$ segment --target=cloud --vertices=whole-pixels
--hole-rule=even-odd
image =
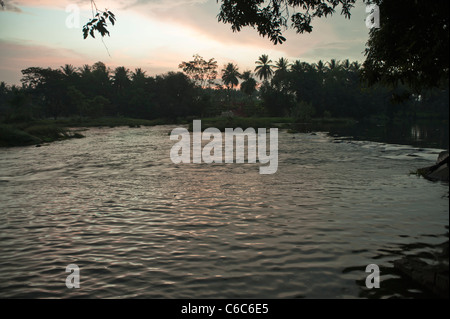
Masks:
[[[97,39],[82,40],[81,29],[54,28],[53,21],[57,21],[61,25],[65,24],[66,14],[64,8],[67,3],[79,3],[89,10],[89,0],[5,0],[15,4],[31,17],[16,17],[5,15],[4,26],[0,31],[0,67],[2,78],[15,83],[20,79],[20,70],[30,66],[55,67],[70,63],[76,66],[94,63],[99,60],[107,60],[112,64],[123,65],[129,68],[140,67],[148,71],[148,75],[154,75],[177,69],[179,63],[190,60],[193,54],[198,53],[206,59],[215,58],[218,62],[220,67],[229,62],[238,64],[240,70],[254,69],[256,60],[263,54],[267,54],[274,61],[281,57],[287,58],[292,62],[298,59],[310,63],[334,58],[340,60],[347,59],[361,61],[368,33],[364,22],[365,10],[354,8],[351,22],[338,14],[326,19],[316,19],[313,23],[314,28],[311,34],[297,34],[292,30],[287,30],[284,34],[288,40],[282,45],[274,45],[266,38],[260,37],[255,29],[245,28],[240,32],[233,33],[230,25],[217,22],[220,5],[216,0],[119,0],[96,0],[97,6],[106,7],[116,14],[117,23],[111,30],[111,37],[104,39],[111,53],[110,59],[106,54],[102,42]],[[33,6],[46,6],[36,10]],[[17,70],[15,76],[11,73],[13,69]]]
[[[260,54],[269,53],[280,56],[316,61],[320,58],[343,58],[347,54],[349,58],[361,60],[365,42],[367,38],[367,31],[363,19],[365,12],[364,7],[358,6],[354,7],[351,21],[336,13],[332,18],[317,19],[313,21],[313,32],[309,34],[298,34],[293,30],[284,31],[287,41],[281,45],[273,45],[268,38],[263,38],[254,29],[247,27],[238,32],[232,32],[230,24],[218,23],[217,16],[220,10],[220,3],[214,0],[207,1],[201,5],[195,5],[188,8],[180,3],[187,2],[193,4],[202,1],[198,0],[179,0],[179,5],[170,9],[154,7],[148,11],[140,10],[140,14],[146,15],[151,19],[160,21],[167,24],[176,25],[181,29],[191,29],[197,38],[202,38],[206,42],[210,43],[212,51],[222,46],[233,48],[240,48],[255,52],[255,60]],[[231,52],[230,59],[238,57]],[[219,46],[214,47],[214,42]],[[152,2],[141,0],[146,3]],[[319,56],[315,59],[314,54]]]
[[[149,76],[153,76],[173,71],[178,71],[178,65],[181,61],[175,52],[170,52],[169,48],[165,48],[159,52],[153,53],[147,58],[138,58],[131,56],[125,52],[114,52],[114,60],[107,59],[104,54],[103,57],[87,55],[70,49],[53,47],[34,43],[32,41],[16,40],[4,40],[0,39],[0,81],[4,81],[8,84],[19,84],[22,77],[21,70],[31,67],[40,67],[57,69],[66,64],[71,64],[76,67],[80,67],[85,64],[91,65],[100,60],[105,62],[106,66],[113,70],[119,66],[124,66],[133,71],[136,68],[142,68]]]
[[[76,66],[80,66],[88,62],[92,63],[96,61],[91,61],[83,55],[68,49],[60,48],[55,48],[37,44],[27,41],[14,41],[0,40],[0,72],[2,76],[0,80],[12,84],[20,84],[21,75],[20,71],[29,67],[47,67],[58,68],[63,65],[70,63]]]
[[[133,0],[96,0],[95,3],[99,9],[107,7],[110,8],[115,7],[121,9],[126,9],[138,7],[146,7],[151,9],[153,8],[169,10],[175,7],[203,4],[209,0]],[[61,7],[62,3],[64,5],[76,3],[77,5],[90,8],[91,4],[89,0],[3,0],[6,5],[23,6],[34,6]]]
[[[19,13],[23,12],[22,11],[17,5],[14,1],[3,0],[2,2],[1,0],[2,8],[3,10],[8,11]]]
[[[125,7],[129,8],[139,6],[147,6],[151,8],[156,8],[160,9],[169,10],[175,7],[184,6],[203,4],[207,2],[209,0],[136,0],[131,4],[129,4],[129,1],[125,2],[126,1],[119,1],[125,4],[126,3]]]

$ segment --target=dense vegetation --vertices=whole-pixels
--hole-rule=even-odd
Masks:
[[[425,89],[440,87],[448,83],[449,69],[449,2],[445,0],[437,0],[432,2],[425,0],[362,0],[367,5],[377,5],[380,13],[380,23],[378,27],[371,28],[365,52],[366,58],[364,62],[364,77],[371,83],[383,83],[395,86],[406,83],[414,92],[419,93]],[[268,1],[252,0],[217,0],[221,5],[218,20],[231,26],[232,30],[237,32],[246,27],[254,28],[262,36],[267,37],[275,44],[283,43],[287,39],[282,35],[286,29],[291,28],[298,33],[309,33],[313,31],[312,21],[317,18],[322,18],[338,13],[350,19],[352,10],[356,4],[357,0],[272,0]]]
[[[156,76],[147,76],[142,69],[130,70],[122,66],[112,70],[101,62],[77,68],[68,64],[58,69],[33,67],[22,70],[22,86],[10,86],[0,82],[0,144],[4,146],[35,144],[40,141],[46,141],[77,136],[60,129],[67,126],[116,125],[126,125],[133,126],[166,123],[178,123],[194,117],[210,118],[219,116],[227,118],[220,126],[236,123],[251,124],[248,120],[230,121],[230,117],[238,116],[242,118],[285,117],[277,122],[304,123],[315,117],[326,119],[337,118],[368,119],[387,122],[397,117],[413,120],[418,117],[448,118],[448,89],[432,89],[421,95],[414,95],[398,104],[392,98],[410,92],[406,87],[386,87],[379,84],[368,87],[361,79],[362,67],[358,62],[332,60],[326,63],[319,61],[313,64],[299,61],[290,62],[283,57],[273,63],[267,55],[262,55],[255,63],[255,69],[240,72],[237,65],[228,62],[219,72],[217,63],[213,58],[206,61],[198,55],[191,61],[182,62],[179,67],[184,72],[172,72]]]
[[[396,115],[413,118],[418,115],[435,114],[444,118],[448,117],[448,89],[433,89],[420,96],[416,95],[400,104],[392,102],[392,97],[407,91],[404,87],[391,88],[378,85],[368,87],[361,79],[361,65],[356,62],[332,60],[326,63],[319,61],[313,64],[297,61],[291,63],[283,57],[274,63],[265,54],[256,61],[255,75],[250,70],[240,73],[238,66],[230,63],[222,67],[220,80],[216,79],[218,65],[212,58],[207,63],[197,55],[193,61],[183,62],[180,66],[185,72],[173,72],[153,77],[138,69],[132,72],[123,66],[110,70],[101,62],[76,68],[68,64],[58,69],[31,67],[23,70],[22,86],[8,86],[3,81],[0,85],[0,118],[7,123],[24,122],[39,118],[77,117],[82,118],[114,117],[118,116],[145,119],[163,118],[173,122],[178,118],[190,116],[217,116],[225,112],[231,112],[235,115],[246,116],[286,116],[303,121],[313,117],[348,117],[359,119],[375,116],[391,118]]]

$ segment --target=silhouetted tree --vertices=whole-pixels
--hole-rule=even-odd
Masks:
[[[262,37],[266,36],[275,44],[282,43],[286,40],[282,35],[282,30],[289,26],[288,22],[290,19],[290,26],[295,29],[298,33],[311,32],[312,28],[311,22],[313,18],[332,15],[337,7],[341,7],[341,12],[346,18],[350,18],[350,11],[353,7],[356,0],[280,0],[272,1],[250,0],[221,0],[221,7],[218,16],[218,20],[231,25],[232,31],[239,31],[244,27],[249,26],[255,28]],[[304,12],[299,12],[302,8]]]
[[[367,59],[364,63],[363,75],[371,86],[378,82],[395,87],[402,84],[406,84],[416,92],[434,87],[441,87],[448,82],[449,74],[449,2],[445,0],[440,0],[432,2],[424,0],[362,0],[368,4],[378,4],[380,13],[380,28],[371,28],[365,54]],[[271,1],[249,0],[244,1],[236,0],[220,0],[221,4],[218,20],[230,24],[233,31],[238,31],[247,26],[255,28],[262,37],[267,36],[274,44],[282,43],[286,40],[282,35],[282,31],[290,26],[299,33],[312,31],[312,20],[316,17],[320,18],[330,16],[339,8],[342,15],[348,18],[356,0],[283,0]]]
[[[241,78],[243,80],[240,87],[240,90],[246,94],[246,95],[251,96],[256,90],[257,83],[255,79],[253,78],[252,73],[251,71],[246,71],[242,73]]]
[[[182,62],[179,66],[195,83],[199,87],[211,87],[215,80],[217,76],[217,71],[218,65],[214,58],[210,59],[207,61],[203,59],[200,55],[197,54],[193,56],[194,60],[187,62]]]
[[[395,86],[406,84],[416,92],[435,87],[442,87],[447,84],[449,76],[449,2],[445,0],[439,0],[431,2],[423,0],[410,1],[406,0],[385,0],[376,2],[380,5],[380,29],[370,29],[369,38],[365,52],[366,58],[364,63],[363,74],[370,84],[381,82],[386,85]]]
[[[288,84],[287,82],[288,78],[288,73],[290,65],[288,59],[281,57],[275,64],[274,68],[276,69],[274,75],[272,79],[272,84],[278,87],[279,90],[283,90],[287,89],[289,85]]]
[[[314,114],[318,116],[351,117],[361,119],[375,115],[387,118],[398,116],[405,118],[412,118],[422,113],[448,114],[448,88],[429,90],[409,101],[393,106],[390,100],[393,96],[402,94],[409,88],[400,85],[395,89],[376,84],[370,87],[361,78],[362,67],[358,62],[330,60],[327,64],[330,69],[321,61],[312,64],[298,60],[289,65],[286,59],[279,59],[273,69],[267,55],[259,65],[261,74],[275,74],[270,81],[266,79],[256,92],[257,83],[249,70],[240,75],[237,66],[232,63],[225,65],[222,79],[227,88],[213,89],[195,86],[193,82],[186,74],[173,72],[155,77],[147,76],[143,70],[138,67],[133,73],[124,67],[118,67],[113,72],[102,62],[76,68],[70,65],[65,65],[57,69],[33,67],[23,70],[22,87],[9,86],[0,82],[0,118],[7,121],[28,121],[33,118],[69,116],[91,117],[106,116],[121,116],[150,119],[165,118],[175,121],[180,117],[193,116],[215,116],[231,108],[246,115],[292,116],[301,121],[306,121]],[[239,76],[242,80],[240,90],[233,90],[239,84]],[[263,72],[264,67],[272,72]],[[251,99],[257,95],[259,99]],[[229,105],[232,97],[233,104]]]
[[[255,62],[257,65],[255,68],[255,73],[260,79],[264,79],[264,82],[268,80],[272,77],[274,73],[273,68],[274,66],[270,64],[273,61],[269,59],[268,55],[263,54],[263,55],[259,57],[257,61]]]
[[[107,30],[108,22],[114,25],[116,20],[115,15],[110,11],[106,9],[103,11],[98,9],[95,1],[91,0],[91,4],[92,12],[93,17],[83,26],[82,30],[84,39],[86,39],[89,35],[95,39],[95,30],[103,37],[106,35],[110,35],[109,31]]]
[[[239,80],[240,74],[236,65],[232,63],[228,63],[222,70],[222,80],[224,84],[228,89],[232,89],[233,88],[239,84]]]

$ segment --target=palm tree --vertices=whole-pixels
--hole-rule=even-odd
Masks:
[[[260,56],[258,60],[254,63],[258,64],[255,69],[255,73],[260,79],[264,79],[264,81],[266,81],[271,77],[272,77],[274,73],[272,69],[274,66],[270,64],[272,62],[267,55],[263,54],[265,55]]]
[[[140,68],[136,68],[134,72],[131,74],[131,78],[133,85],[135,85],[141,87],[145,85],[147,77],[146,76],[145,71],[144,71]]]
[[[241,84],[240,90],[249,96],[251,96],[256,90],[257,83],[255,79],[253,78],[252,73],[251,71],[246,71],[242,73],[241,78],[243,81]]]
[[[313,66],[306,62],[301,62],[300,60],[296,60],[293,64],[290,65],[290,70],[294,72],[306,72],[310,71],[313,67]]]
[[[131,79],[134,81],[138,79],[141,79],[146,77],[145,73],[147,73],[141,69],[143,68],[136,68],[134,72],[131,75]]]
[[[361,64],[359,62],[355,61],[356,62],[352,62],[350,66],[351,70],[357,72],[359,72],[361,68]]]
[[[232,63],[228,63],[222,70],[222,79],[223,83],[227,86],[227,88],[231,89],[239,84],[239,79],[240,75],[238,69],[236,65]]]
[[[326,63],[328,64],[328,69],[331,71],[337,70],[339,66],[339,62],[335,59],[331,59],[330,62]]]
[[[85,77],[91,74],[91,68],[88,64],[84,64],[83,66],[79,68],[79,71],[82,77]]]
[[[120,91],[127,87],[130,82],[130,77],[129,79],[130,70],[122,66],[115,68],[113,79],[113,86],[116,90]]]
[[[77,75],[77,73],[76,69],[73,65],[69,64],[65,64],[64,66],[61,66],[61,70],[63,74],[67,77],[72,77],[76,75]]]
[[[275,86],[279,90],[285,90],[288,86],[288,75],[289,71],[288,69],[290,65],[287,59],[285,58],[280,58],[275,64],[274,68],[276,69],[276,70],[272,79],[271,84]]]
[[[325,65],[322,60],[319,60],[318,62],[314,64],[315,69],[321,74],[325,72],[326,68]]]
[[[289,62],[287,59],[282,57],[282,58],[279,59],[275,64],[276,71],[275,72],[276,76],[278,74],[284,75],[287,74],[289,66],[290,66]]]
[[[341,67],[346,71],[350,70],[350,67],[351,63],[350,65],[349,59],[344,60],[341,64]]]

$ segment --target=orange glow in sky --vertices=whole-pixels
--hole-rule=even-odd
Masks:
[[[106,8],[114,13],[117,19],[116,25],[108,27],[111,37],[105,37],[103,44],[100,37],[83,39],[81,28],[92,16],[90,5],[90,1],[44,0],[5,0],[8,9],[0,11],[0,81],[4,81],[8,84],[19,84],[21,76],[20,70],[33,66],[57,68],[65,64],[77,66],[101,61],[110,67],[124,66],[132,70],[140,66],[149,75],[161,74],[171,71],[177,71],[180,62],[190,60],[194,54],[199,54],[206,59],[215,58],[218,62],[219,67],[230,62],[237,64],[240,71],[254,70],[256,60],[263,54],[267,54],[274,61],[283,56],[291,61],[300,60],[311,63],[319,60],[344,59],[364,61],[363,53],[368,36],[368,30],[365,25],[365,7],[362,1],[353,9],[351,20],[346,19],[337,12],[333,17],[313,21],[313,33],[300,35],[291,30],[284,33],[288,41],[281,45],[274,45],[266,38],[261,38],[254,29],[245,29],[238,33],[233,33],[229,25],[217,22],[220,5],[214,0],[95,0],[100,10]],[[77,4],[80,9],[80,25],[72,28],[67,27],[66,20],[71,13],[66,11],[67,6]]]

